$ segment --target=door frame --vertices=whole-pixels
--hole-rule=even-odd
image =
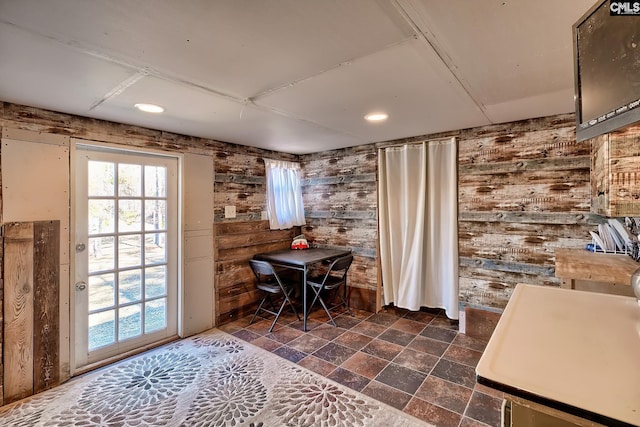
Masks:
[[[143,351],[149,348],[177,338],[180,334],[180,324],[184,314],[181,302],[183,293],[183,241],[184,237],[183,222],[183,154],[168,152],[140,147],[134,147],[123,145],[75,138],[71,138],[70,147],[70,165],[69,169],[70,189],[70,225],[69,230],[70,234],[69,245],[70,264],[69,273],[69,308],[70,322],[69,326],[70,362],[70,372],[71,376],[77,375],[98,367]],[[177,160],[177,232],[176,240],[177,248],[177,320],[178,324],[177,335],[167,337],[159,342],[124,352],[116,356],[78,367],[76,357],[76,294],[75,290],[76,258],[75,254],[76,232],[76,204],[77,190],[76,186],[78,157],[77,151],[81,147],[87,147],[102,151],[136,155],[151,155],[172,158]]]

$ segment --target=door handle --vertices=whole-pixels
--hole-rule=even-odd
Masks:
[[[85,290],[87,286],[86,282],[82,281],[80,281],[75,284],[75,286],[77,291],[83,291]]]

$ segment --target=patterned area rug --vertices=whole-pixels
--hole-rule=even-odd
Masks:
[[[398,410],[318,375],[299,366],[216,329],[167,345],[78,378],[58,387],[0,409],[0,425],[29,427],[36,426],[243,426],[265,427],[290,426],[425,426],[426,424]]]

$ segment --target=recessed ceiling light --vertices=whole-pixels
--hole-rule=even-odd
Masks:
[[[388,118],[388,114],[381,112],[377,112],[373,113],[370,113],[364,116],[365,119],[370,122],[379,122],[384,121]]]
[[[138,109],[144,112],[153,113],[160,113],[164,112],[164,108],[158,105],[152,104],[142,103],[138,103],[134,105],[137,109]]]

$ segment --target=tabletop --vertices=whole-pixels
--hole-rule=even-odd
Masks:
[[[300,267],[305,267],[308,265],[325,260],[337,258],[348,255],[352,252],[347,249],[323,248],[310,248],[299,250],[286,249],[254,255],[256,259]]]

